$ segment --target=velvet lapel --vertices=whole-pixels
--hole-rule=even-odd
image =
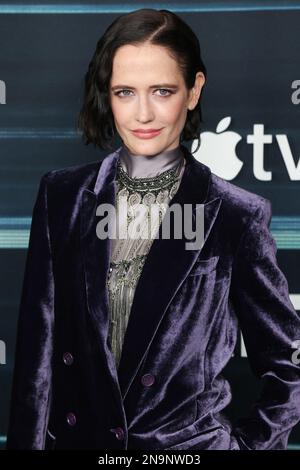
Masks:
[[[86,289],[88,301],[88,306],[102,341],[103,351],[108,369],[118,389],[124,399],[137,373],[145,354],[169,304],[203,248],[209,233],[216,219],[222,200],[219,196],[212,200],[207,200],[211,174],[210,169],[196,160],[186,147],[182,146],[187,162],[179,189],[171,201],[170,207],[176,203],[183,207],[184,204],[192,204],[194,219],[197,208],[196,204],[204,204],[204,244],[197,250],[186,250],[186,242],[191,241],[184,237],[176,239],[172,234],[170,240],[159,237],[154,239],[137,285],[124,341],[120,363],[117,372],[114,359],[107,342],[109,322],[108,297],[106,286],[106,279],[109,267],[111,242],[109,238],[100,241],[96,234],[96,226],[100,219],[96,214],[96,210],[99,204],[108,203],[115,206],[115,184],[116,166],[120,149],[105,158],[100,168],[94,190],[84,189],[82,196],[81,219],[81,240],[84,260]]]

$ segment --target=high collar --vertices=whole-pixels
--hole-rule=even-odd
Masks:
[[[123,144],[120,153],[120,162],[125,172],[132,178],[142,178],[153,177],[176,166],[184,157],[180,144],[174,149],[163,151],[157,154],[151,155],[140,155],[132,153],[125,144]]]
[[[211,182],[211,171],[209,167],[196,159],[195,157],[188,149],[185,145],[181,144],[180,147],[186,162],[180,186],[173,199],[179,199],[183,203],[204,203],[208,201],[209,197]],[[121,146],[116,150],[104,158],[99,165],[99,170],[94,181],[91,183],[91,187],[86,189],[87,193],[96,198],[95,202],[100,201],[106,196],[103,195],[114,187],[114,195],[111,204],[115,205],[115,193],[116,189],[115,185],[117,173],[117,168],[120,158]]]

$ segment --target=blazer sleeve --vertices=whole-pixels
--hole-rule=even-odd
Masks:
[[[287,280],[277,263],[276,256],[277,248],[276,243],[269,229],[272,213],[271,204],[268,199],[263,198],[263,202],[248,223],[241,237],[234,262],[231,289],[231,294],[243,336],[250,366],[255,375],[262,380],[262,392],[257,402],[254,403],[248,416],[239,420],[233,429],[233,433],[237,439],[241,449],[255,449],[259,450],[278,449],[286,449],[290,432],[300,419],[300,367],[293,358],[295,350],[292,342],[300,340],[300,319],[290,300]]]
[[[8,430],[6,449],[43,449],[46,435],[49,404],[51,388],[51,367],[54,314],[54,285],[52,259],[49,231],[47,197],[47,178],[48,172],[41,179],[37,196],[33,211],[28,250],[26,259],[18,321],[16,345]]]

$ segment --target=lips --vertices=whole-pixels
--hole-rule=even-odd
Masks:
[[[160,131],[162,129],[134,129],[133,132],[138,133],[152,133]]]
[[[152,129],[148,129],[146,130],[136,130],[132,131],[135,136],[142,139],[148,139],[152,138],[156,136],[160,133],[162,129],[155,129],[157,130]]]

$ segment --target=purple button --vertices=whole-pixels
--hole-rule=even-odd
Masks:
[[[72,365],[74,360],[73,355],[69,352],[65,352],[63,355],[63,361],[65,365]]]
[[[142,384],[147,387],[152,385],[155,381],[155,378],[153,374],[149,373],[148,374],[144,374],[141,379]]]
[[[122,440],[124,437],[124,430],[120,427],[116,427],[118,428],[114,428],[110,430],[115,433],[115,435],[118,440]]]
[[[74,426],[76,423],[76,417],[74,413],[70,412],[71,413],[68,413],[66,417],[67,421],[67,422],[70,426]]]

